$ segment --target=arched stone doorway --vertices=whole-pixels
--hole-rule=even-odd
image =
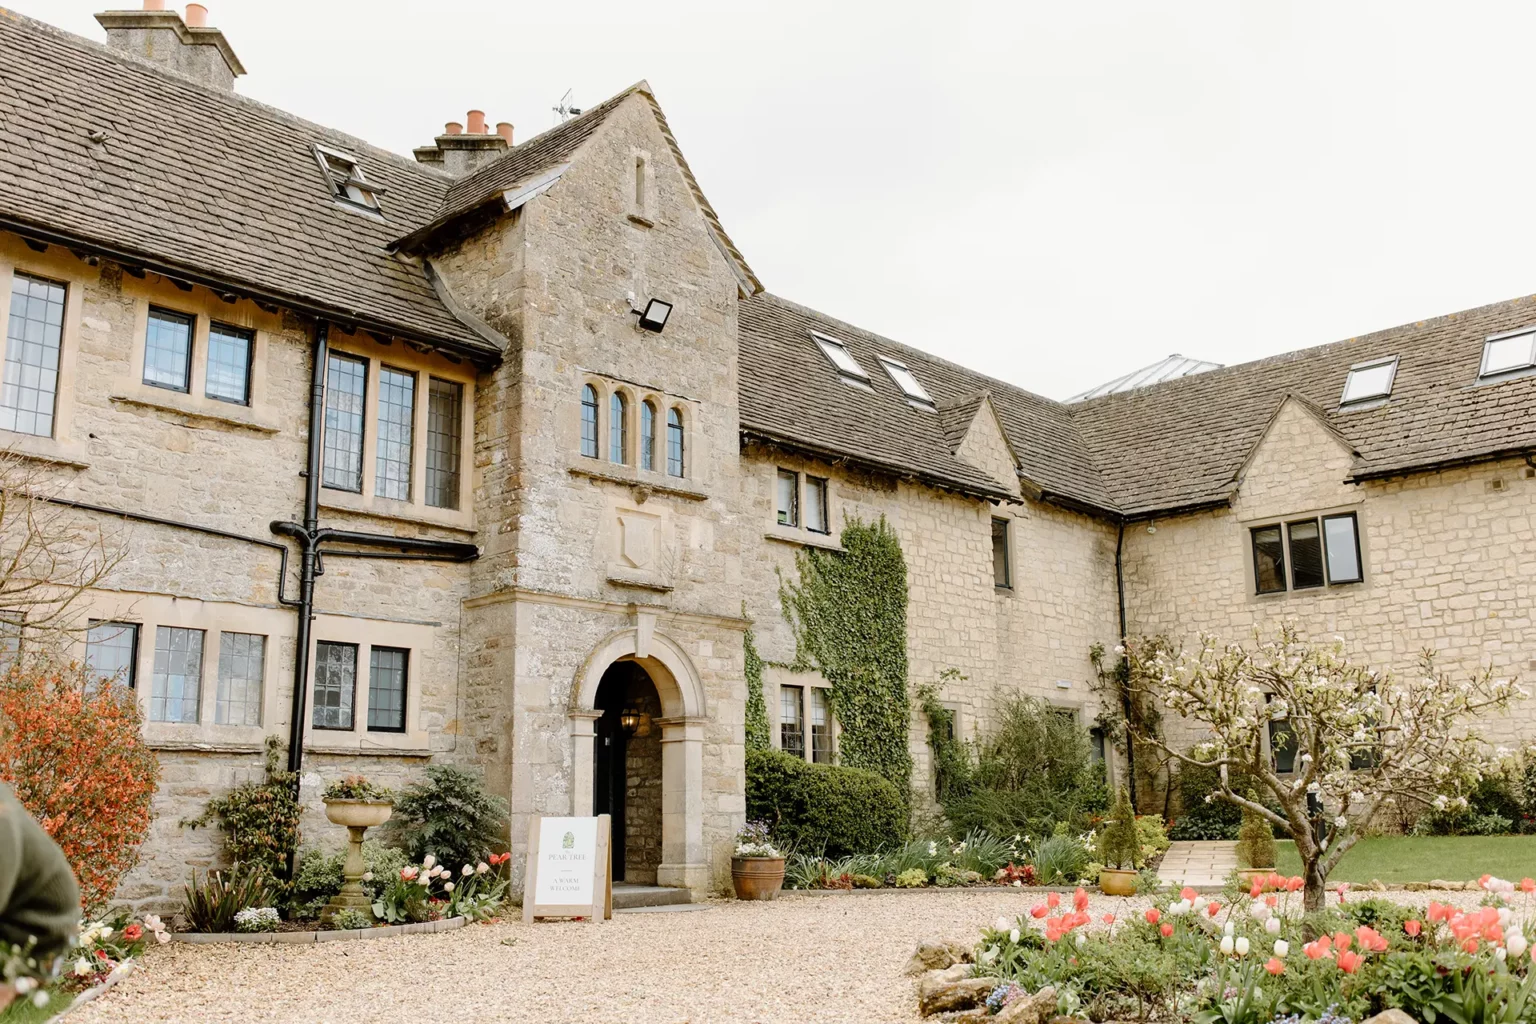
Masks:
[[[639,677],[652,688],[660,714],[651,721],[660,751],[660,857],[653,876],[656,884],[706,891],[710,883],[710,867],[703,840],[703,747],[705,708],[702,684],[691,661],[676,642],[656,632],[651,616],[641,616],[638,626],[613,633],[595,648],[578,671],[573,685],[570,712],[572,747],[572,813],[580,817],[609,811],[598,809],[598,745],[607,734],[604,722],[617,693],[645,692]],[[604,757],[602,765],[610,774],[617,771],[614,760]],[[630,858],[629,837],[625,836],[626,875]],[[615,775],[609,774],[608,792],[612,799]],[[618,874],[618,846],[615,842],[615,878]]]
[[[598,685],[594,710],[602,713],[595,723],[593,812],[612,816],[613,879],[640,884],[656,884],[662,846],[662,762],[661,725],[655,724],[662,716],[659,694],[643,667],[631,660],[619,660],[608,667]]]

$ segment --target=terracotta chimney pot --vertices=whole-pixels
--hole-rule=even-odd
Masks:
[[[143,11],[164,11],[164,0],[143,0]]]
[[[444,135],[458,135],[463,133],[464,127],[462,123],[456,122],[449,122],[445,124]]]
[[[208,11],[205,5],[190,3],[186,6],[184,20],[188,27],[206,27]]]
[[[484,112],[479,110],[469,110],[467,116],[467,124],[466,129],[468,134],[475,135],[482,135],[486,134],[486,122]]]
[[[510,148],[513,144],[513,134],[514,128],[513,124],[506,122],[499,122],[496,126],[496,132],[506,143]]]

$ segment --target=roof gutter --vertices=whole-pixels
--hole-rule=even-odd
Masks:
[[[305,315],[386,336],[414,341],[486,365],[499,362],[500,355],[404,326],[390,324],[361,312],[318,303],[290,294],[272,291],[214,273],[187,268],[174,263],[38,225],[0,214],[0,229],[31,239],[108,259],[124,265],[213,290],[229,301],[242,297],[275,306],[283,306]]]
[[[753,428],[741,427],[740,432],[743,439],[803,453],[829,461],[857,466],[866,470],[897,478],[918,480],[943,490],[991,501],[1018,501],[1018,496],[999,489],[991,490],[869,459],[849,455],[845,453]]]
[[[1479,464],[1510,458],[1525,457],[1528,461],[1536,451],[1536,445],[1520,445],[1473,455],[1435,460],[1376,470],[1362,470],[1353,472],[1345,478],[1346,482],[1357,483],[1412,475],[1419,473]]]

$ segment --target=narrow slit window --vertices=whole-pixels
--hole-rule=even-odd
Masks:
[[[434,378],[429,381],[425,492],[427,506],[457,510],[460,506],[462,446],[463,384]]]
[[[353,729],[353,720],[358,648],[356,644],[319,641],[316,646],[313,693],[312,726],[317,729],[349,731]]]
[[[1390,396],[1398,362],[1396,356],[1358,364],[1349,370],[1340,400],[1340,406],[1384,399]]]
[[[794,527],[799,526],[798,474],[780,468],[777,472],[776,483],[776,507],[777,521],[779,525]]]
[[[804,519],[806,529],[814,533],[826,534],[830,533],[827,492],[828,483],[826,479],[807,476],[805,482]]]
[[[1287,588],[1285,570],[1284,544],[1280,525],[1254,528],[1251,533],[1257,594],[1284,592]]]
[[[219,642],[219,666],[215,713],[215,724],[245,726],[260,726],[261,720],[266,641],[265,635],[230,632],[221,632]]]
[[[200,687],[202,670],[204,630],[161,626],[156,631],[153,674],[150,699],[150,721],[196,724],[199,719]]]
[[[682,478],[685,470],[684,431],[681,413],[674,407],[667,412],[667,475]]]
[[[88,688],[93,689],[105,684],[121,684],[130,689],[136,688],[136,666],[139,631],[138,624],[113,621],[93,621],[88,624],[85,657]]]
[[[868,375],[851,353],[846,343],[834,338],[812,332],[812,336],[826,357],[841,374],[853,377],[861,381],[868,381]]]
[[[805,742],[803,708],[804,689],[798,686],[780,686],[781,748],[784,752],[803,759],[805,755]]]
[[[1321,534],[1316,518],[1287,524],[1287,531],[1289,536],[1292,588],[1297,590],[1321,587],[1325,583]]]
[[[194,317],[151,307],[147,320],[143,382],[148,385],[185,393],[189,391],[192,340]]]
[[[1011,572],[1011,561],[1009,520],[1001,518],[991,519],[994,580],[995,587],[1007,589],[1012,587]]]
[[[880,360],[887,373],[909,400],[918,404],[931,407],[935,402],[905,364],[881,355]]]
[[[656,409],[653,403],[648,400],[641,405],[640,416],[639,460],[641,470],[653,471],[655,467],[655,451]]]
[[[1486,340],[1480,370],[1480,377],[1486,378],[1536,367],[1536,330],[1518,334],[1492,337]]]
[[[645,157],[637,154],[635,160],[635,185],[633,203],[635,212],[643,216],[646,210],[647,170],[647,163]]]
[[[383,365],[379,372],[378,429],[376,450],[375,495],[407,502],[411,496],[412,455],[415,408],[414,399],[416,378],[412,373]]]
[[[328,358],[324,429],[322,483],[329,488],[358,492],[362,491],[363,450],[367,368],[367,360],[331,352]]]
[[[628,464],[627,441],[627,400],[622,393],[615,391],[610,398],[609,435],[609,461],[616,464]]]
[[[17,272],[13,275],[7,321],[7,336],[0,401],[0,429],[46,437],[53,435],[63,322],[67,290],[64,285]]]
[[[809,690],[811,731],[811,759],[814,763],[823,764],[832,763],[832,719],[826,689],[812,686]]]
[[[408,652],[405,648],[373,647],[370,651],[368,731],[404,732],[406,727],[406,697]]]
[[[1329,584],[1359,583],[1364,579],[1360,553],[1357,518],[1354,512],[1322,517]]]
[[[581,397],[581,427],[580,452],[583,457],[598,458],[598,402],[596,390],[591,384],[583,386]]]
[[[249,331],[213,322],[210,326],[208,356],[205,380],[205,394],[210,398],[239,405],[250,405],[250,383],[252,362],[253,334]]]

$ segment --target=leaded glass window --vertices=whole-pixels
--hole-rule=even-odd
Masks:
[[[205,380],[205,393],[210,398],[241,405],[249,405],[249,396],[253,339],[251,332],[215,323],[210,325],[207,369]]]
[[[460,502],[461,433],[463,385],[434,378],[430,380],[429,390],[426,501],[429,506],[458,510]]]
[[[404,649],[374,646],[370,652],[370,663],[368,729],[374,731],[404,732],[406,724],[406,696],[408,651]]]
[[[264,635],[230,632],[220,632],[218,688],[216,697],[215,722],[222,725],[259,726],[261,721],[266,639]]]
[[[338,730],[352,730],[358,648],[356,644],[320,641],[316,645],[313,696],[312,724],[315,729]]]
[[[119,683],[131,689],[136,686],[136,659],[139,631],[138,624],[110,621],[91,621],[89,625],[86,640],[85,664],[87,671],[87,688],[92,689],[104,683]]]
[[[326,487],[357,492],[362,490],[362,462],[367,369],[366,359],[331,352],[328,357],[324,433],[324,462],[321,481]]]
[[[812,686],[809,690],[811,726],[811,760],[816,763],[832,763],[832,718],[826,689]]]
[[[1282,592],[1286,590],[1284,547],[1280,525],[1252,529],[1252,535],[1256,588],[1259,594]]]
[[[376,496],[405,501],[410,499],[414,418],[415,374],[382,365],[379,375],[379,394],[376,461]]]
[[[7,340],[0,400],[0,429],[47,437],[53,433],[66,289],[64,285],[16,272],[12,281],[7,324]]]
[[[150,308],[146,332],[143,383],[180,392],[188,392],[194,317],[155,308]]]
[[[198,723],[204,636],[203,630],[178,627],[158,626],[156,632],[153,673],[150,700],[150,720],[159,722]]]
[[[667,410],[667,474],[676,477],[684,477],[684,434],[681,414],[677,408]]]
[[[583,386],[581,402],[581,427],[580,452],[583,457],[598,458],[598,403],[596,390],[591,384]]]
[[[798,686],[780,686],[780,702],[781,748],[784,752],[803,759],[805,755],[805,740],[803,710],[803,688]]]
[[[639,463],[642,470],[653,471],[655,467],[655,452],[656,410],[654,404],[648,400],[642,403],[640,414],[640,444]]]
[[[622,393],[614,392],[610,399],[609,440],[609,461],[618,464],[627,464],[628,458],[627,447],[627,401]]]

